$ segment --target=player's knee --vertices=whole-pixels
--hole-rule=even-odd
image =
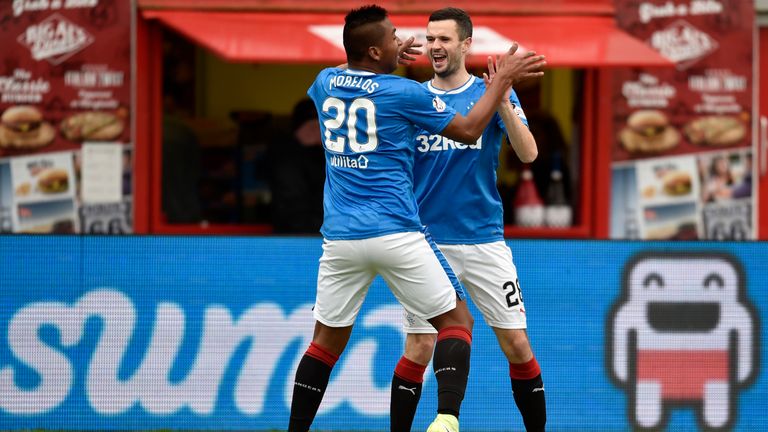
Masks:
[[[455,310],[458,312],[458,317],[460,321],[459,325],[460,325],[466,328],[471,332],[473,329],[474,322],[474,318],[468,309],[466,305],[466,301],[460,301],[462,302],[457,302],[457,306]]]
[[[466,305],[466,301],[458,301],[455,308],[434,318],[428,320],[433,327],[439,330],[448,327],[462,327],[466,329],[471,333],[473,328],[474,320]]]
[[[432,357],[436,340],[436,334],[408,334],[406,340],[405,357],[416,363],[424,365],[428,364]]]
[[[471,331],[473,330],[474,320],[473,316],[469,313],[466,314],[467,326],[467,328]]]
[[[313,342],[334,354],[338,356],[344,351],[351,334],[352,326],[344,327],[329,327],[317,321],[315,327],[315,332],[313,338]]]
[[[524,330],[507,330],[503,332],[503,337],[499,338],[501,343],[501,347],[508,360],[512,363],[522,363],[528,361],[533,355],[528,338],[527,337]]]

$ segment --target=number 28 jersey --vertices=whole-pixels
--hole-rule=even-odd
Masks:
[[[437,134],[443,130],[455,115],[456,111],[415,81],[392,75],[335,68],[329,68],[320,72],[308,92],[318,111],[326,162],[326,178],[324,188],[324,219],[321,232],[325,238],[333,240],[363,239],[400,232],[419,231],[422,227],[413,190],[413,164],[416,132],[421,129]]]
[[[502,203],[496,184],[496,173],[502,141],[507,132],[501,116],[496,112],[484,130],[480,140],[474,143],[460,143],[426,131],[417,132],[417,142],[414,168],[415,190],[422,222],[428,226],[433,239],[439,244],[480,244],[503,240],[503,216]],[[483,79],[473,76],[464,84],[456,89],[445,91],[433,87],[430,80],[422,85],[439,98],[465,116],[486,91]],[[521,121],[527,126],[527,120],[514,89],[510,96],[510,102]]]

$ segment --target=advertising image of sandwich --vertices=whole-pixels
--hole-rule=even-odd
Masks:
[[[648,240],[697,240],[699,237],[697,231],[696,224],[693,222],[680,222],[678,223],[672,223],[665,225],[648,229],[645,239]]]
[[[677,225],[673,223],[669,224],[646,229],[646,234],[644,239],[649,240],[668,240],[674,237],[677,232]]]
[[[45,194],[57,194],[66,192],[69,188],[69,176],[67,170],[59,168],[49,168],[37,175],[37,188],[40,193]]]
[[[684,128],[684,132],[689,141],[696,145],[716,147],[723,147],[737,144],[745,139],[747,131],[746,125],[737,116],[717,115],[697,118],[687,123]]]
[[[52,233],[52,224],[40,224],[42,225],[37,225],[23,228],[19,230],[20,233],[27,234],[48,234]]]
[[[55,137],[55,131],[52,125],[44,120],[43,115],[40,110],[33,106],[25,105],[11,106],[5,110],[0,117],[0,149],[7,149],[28,150],[40,148],[49,145]]]
[[[664,175],[662,181],[664,194],[671,196],[681,196],[690,194],[692,190],[692,178],[690,174],[684,171],[671,171]]]
[[[71,115],[61,122],[60,129],[63,136],[67,139],[73,141],[111,141],[117,139],[123,132],[125,125],[124,121],[121,117],[114,113],[99,111],[88,111]]]
[[[625,150],[631,153],[641,154],[656,153],[664,152],[678,145],[681,137],[679,131],[670,124],[666,115],[662,112],[658,110],[639,110],[634,112],[628,117],[626,127],[621,130],[619,134],[619,138]]]
[[[31,234],[72,234],[76,233],[75,226],[75,222],[71,219],[65,219],[52,222],[46,222],[35,225],[25,227],[19,230],[20,233]]]

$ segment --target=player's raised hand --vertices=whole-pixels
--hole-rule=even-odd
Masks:
[[[416,55],[421,55],[422,51],[419,49],[424,45],[421,43],[416,41],[415,37],[411,36],[402,43],[399,50],[398,63],[402,65],[408,65],[416,60]]]
[[[488,69],[488,73],[483,73],[484,84],[485,82],[486,87],[490,86],[496,74],[496,63],[499,57],[487,56]],[[511,95],[512,88],[510,85],[507,89],[502,100],[508,100]]]
[[[503,54],[497,57],[494,67],[496,77],[501,78],[510,86],[530,78],[535,78],[543,76],[543,67],[547,65],[544,55],[538,55],[532,51],[527,52],[522,55],[515,55],[518,49],[518,43],[513,43],[509,50]]]

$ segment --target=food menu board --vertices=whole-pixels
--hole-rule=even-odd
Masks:
[[[755,193],[752,189],[753,55],[754,12],[752,2],[737,0],[615,0],[617,21],[621,28],[645,42],[674,63],[674,68],[628,68],[614,70],[612,97],[613,112],[611,238],[670,239],[745,239],[754,237],[752,218]]]
[[[73,214],[81,213],[79,152],[85,142],[119,144],[125,146],[129,155],[132,140],[130,127],[132,39],[131,28],[132,1],[124,0],[0,0],[0,137],[0,175],[8,171],[2,182],[9,178],[12,184],[0,188],[7,191],[0,198],[0,232],[9,230],[7,220],[12,220],[12,232],[25,232],[30,228],[35,232],[46,232],[47,222],[32,226],[29,217],[38,206],[52,207],[50,197],[58,194],[43,192],[37,179],[26,176],[20,167],[31,160],[41,164],[53,160],[68,167],[68,199],[75,205],[59,206],[57,211]],[[58,232],[80,232],[80,224],[76,217],[74,222]],[[122,179],[124,173],[117,171],[113,175]],[[124,196],[123,201],[130,203],[130,196]],[[26,187],[29,193],[20,195]]]

